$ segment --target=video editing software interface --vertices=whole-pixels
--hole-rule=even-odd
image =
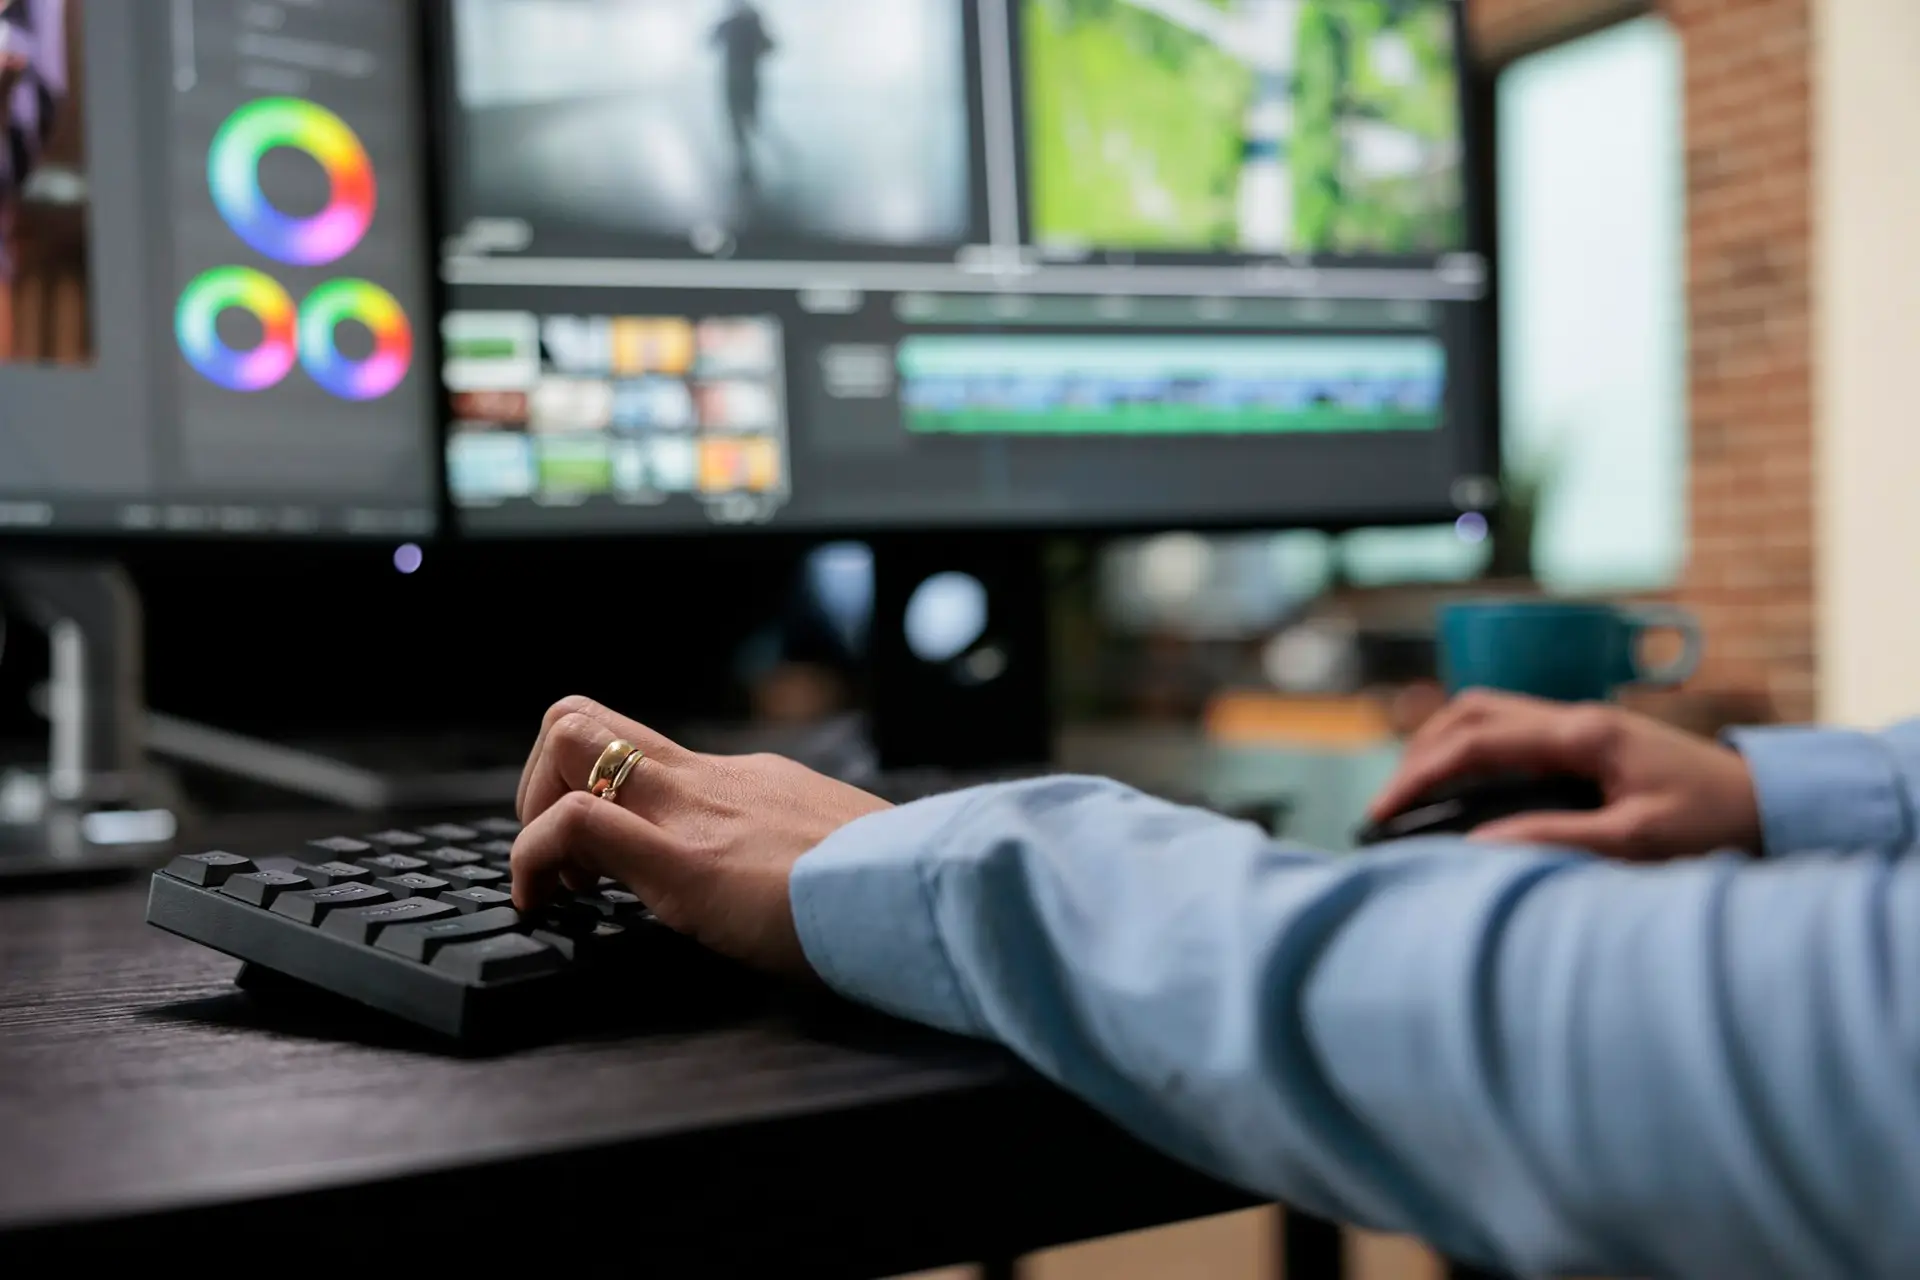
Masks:
[[[399,536],[433,531],[440,489],[437,374],[428,355],[433,323],[419,29],[412,6],[373,0],[0,0],[0,60],[10,64],[0,152],[0,531]]]
[[[684,530],[723,525],[859,527],[1432,517],[1491,499],[1482,323],[1487,271],[1472,239],[1456,0],[441,0],[434,8],[443,168],[443,342],[449,486],[464,530],[486,534]]]

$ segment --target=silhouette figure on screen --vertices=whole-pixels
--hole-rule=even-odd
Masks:
[[[724,62],[724,91],[738,179],[742,194],[750,197],[759,187],[755,148],[761,132],[762,63],[778,49],[759,11],[749,0],[732,0],[730,13],[714,30],[713,43],[721,49]]]

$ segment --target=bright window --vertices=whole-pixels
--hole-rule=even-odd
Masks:
[[[1674,583],[1682,569],[1686,545],[1686,324],[1684,290],[1685,207],[1680,44],[1665,20],[1646,17],[1525,58],[1504,72],[1498,86],[1502,310],[1502,369],[1506,467],[1511,485],[1541,484],[1533,549],[1536,575],[1550,589],[1573,592],[1658,588]]]

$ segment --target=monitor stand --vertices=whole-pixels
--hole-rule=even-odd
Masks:
[[[49,640],[53,671],[40,709],[50,725],[46,767],[0,772],[0,877],[145,865],[163,859],[183,820],[184,805],[167,774],[151,767],[150,758],[159,757],[368,814],[499,807],[512,802],[519,768],[393,771],[357,764],[149,710],[145,701],[142,612],[137,590],[122,567],[110,563],[13,561],[0,562],[0,590]]]
[[[22,617],[48,635],[52,667],[42,709],[50,729],[45,767],[0,771],[0,880],[55,878],[127,870],[154,864],[166,856],[179,829],[181,805],[164,778],[146,766],[141,618],[137,594],[124,571],[112,564],[0,562],[0,589]]]

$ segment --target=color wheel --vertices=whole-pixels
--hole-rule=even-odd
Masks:
[[[411,366],[413,341],[410,324],[398,301],[389,292],[365,280],[346,279],[327,282],[309,295],[301,307],[299,319],[299,355],[310,377],[328,392],[343,399],[359,401],[378,399],[397,387]],[[340,354],[336,340],[336,327],[345,321],[356,321],[368,327],[374,338],[374,352],[363,360],[349,360]]]
[[[358,137],[336,114],[311,102],[291,97],[256,100],[235,112],[216,134],[209,158],[209,181],[214,204],[235,234],[255,250],[279,262],[299,266],[319,266],[339,260],[359,243],[372,223],[376,204],[376,183],[370,158]],[[329,182],[327,207],[309,217],[291,217],[270,204],[259,182],[260,161],[270,150],[286,146],[311,156],[322,168]]]
[[[281,382],[295,363],[297,318],[294,304],[284,288],[270,277],[250,268],[229,265],[205,272],[188,285],[176,306],[176,335],[185,358],[200,375],[219,385],[241,393],[263,390]],[[251,313],[263,327],[263,340],[251,350],[242,352],[229,346],[220,338],[216,324],[221,313],[230,308]]]

